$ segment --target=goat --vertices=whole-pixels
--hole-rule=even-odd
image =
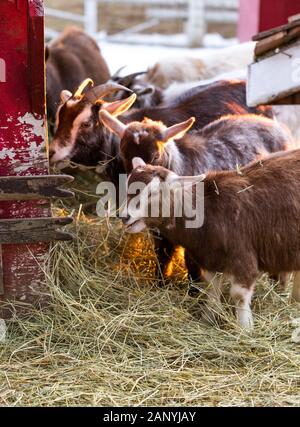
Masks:
[[[211,172],[205,176],[181,177],[163,167],[147,165],[140,157],[133,160],[133,171],[128,179],[128,203],[123,213],[123,220],[129,233],[140,232],[147,227],[155,227],[175,245],[180,245],[187,249],[196,262],[205,269],[207,278],[212,281],[205,312],[205,318],[211,318],[211,312],[220,304],[221,281],[216,273],[223,273],[231,282],[230,294],[235,303],[237,320],[241,327],[251,329],[254,325],[250,306],[256,280],[262,272],[295,272],[292,298],[300,304],[300,196],[299,192],[300,180],[300,149],[276,154],[242,168],[239,172],[233,171]],[[185,196],[197,206],[197,198],[202,201],[204,217],[202,226],[189,228],[186,215],[175,217],[174,203],[184,203]],[[151,217],[150,204],[158,203],[163,207],[167,202],[167,195],[170,200],[170,215],[162,217],[162,208],[158,217]],[[139,194],[132,198],[131,187],[137,183],[142,183],[145,187]]]
[[[271,115],[269,107],[252,109],[247,107],[246,103],[245,82],[235,81],[231,82],[219,82],[203,87],[193,89],[169,105],[152,108],[136,109],[124,114],[136,100],[135,94],[128,99],[107,103],[102,98],[113,91],[127,89],[115,84],[101,86],[88,90],[82,95],[86,82],[83,83],[73,96],[68,93],[62,92],[62,103],[57,112],[57,130],[51,143],[49,152],[51,164],[64,165],[66,160],[87,166],[95,166],[102,177],[111,181],[118,187],[119,174],[126,172],[119,154],[119,138],[103,126],[99,113],[106,110],[115,116],[120,115],[120,120],[127,123],[149,117],[154,120],[161,120],[169,126],[188,119],[192,116],[196,116],[195,129],[199,129],[225,114],[243,114],[250,112],[260,114]],[[161,272],[165,272],[173,249],[166,241],[156,239],[155,243]],[[195,279],[199,276],[199,272],[191,271],[191,276]]]
[[[163,59],[150,68],[145,76],[140,80],[144,83],[153,85],[162,89],[165,89],[175,82],[187,82],[212,78],[226,72],[247,67],[253,60],[255,43],[251,42],[217,50],[216,53],[210,53],[200,58],[192,57],[176,57]]]
[[[85,78],[90,77],[94,80],[97,85],[107,82],[110,78],[110,73],[107,65],[96,42],[88,35],[79,29],[71,27],[64,31],[61,36],[46,47],[46,73],[47,95],[47,110],[50,123],[54,125],[57,108],[60,101],[60,95],[63,90],[67,90],[73,92]]]
[[[124,77],[116,77],[114,80],[136,93],[137,99],[133,106],[136,108],[146,108],[167,105],[174,102],[178,98],[182,96],[192,89],[208,86],[209,85],[220,81],[245,80],[247,77],[247,69],[240,69],[221,74],[210,79],[184,82],[173,82],[170,86],[163,90],[148,82],[143,79],[144,72],[134,73]],[[289,127],[295,140],[300,142],[300,110],[299,106],[283,105],[274,105],[272,108],[274,116],[283,124]],[[122,91],[118,97],[118,99],[124,99],[126,96],[126,92]]]
[[[235,79],[241,80],[246,79],[247,75],[246,70],[242,69],[226,73],[208,80],[204,80],[184,82],[179,82],[172,83],[167,89],[162,90],[152,85],[146,86],[144,82],[143,91],[137,93],[138,97],[138,100],[135,105],[144,106],[152,106],[168,104],[173,102],[179,97],[183,95],[190,90],[201,86],[203,87],[221,80],[224,81]],[[290,130],[295,140],[300,142],[300,106],[284,105],[273,105],[272,110],[275,118],[281,123],[287,126]],[[139,91],[143,84],[137,80],[136,80],[135,84],[131,84],[131,88],[135,88]]]
[[[119,139],[113,136],[111,132],[105,130],[99,115],[100,111],[109,110],[114,116],[121,115],[120,120],[126,123],[143,120],[144,116],[156,120],[161,120],[168,126],[188,119],[192,116],[196,117],[194,128],[199,129],[226,114],[239,114],[254,113],[272,117],[272,111],[269,107],[247,108],[246,101],[245,82],[239,81],[225,82],[221,81],[204,87],[194,88],[168,105],[139,109],[134,109],[126,114],[124,114],[136,100],[134,94],[128,99],[108,103],[103,100],[103,92],[106,96],[109,91],[102,91],[101,86],[88,90],[83,96],[81,93],[86,85],[84,81],[73,96],[68,92],[62,91],[61,96],[62,102],[57,113],[57,129],[50,146],[50,163],[55,164],[67,160],[88,166],[96,166],[100,162],[111,179],[118,168],[114,167],[120,163],[118,156],[119,148]],[[110,88],[117,87],[121,90],[129,90],[119,85],[111,84]],[[94,96],[97,91],[99,96]],[[92,96],[88,96],[91,90]]]
[[[220,80],[226,80],[234,78],[242,79],[246,79],[246,70],[237,70],[232,72],[223,74],[215,78],[208,80],[180,83],[173,83],[165,90],[162,93],[159,100],[160,104],[166,104],[172,102],[176,99],[184,94],[188,91],[200,86],[204,86]],[[287,126],[290,130],[295,140],[300,142],[300,106],[284,105],[274,105],[271,107],[274,116],[279,122]],[[154,96],[154,89],[149,88],[148,94],[145,94],[141,101],[150,105],[155,105],[157,97]]]
[[[145,72],[134,73],[121,77],[117,75],[111,78],[112,80],[132,90],[137,95],[137,99],[134,105],[135,108],[139,108],[154,107],[172,102],[177,98],[181,96],[186,92],[198,86],[203,86],[222,80],[232,81],[233,80],[246,80],[247,76],[247,69],[240,69],[221,74],[210,79],[191,80],[184,82],[172,82],[168,88],[162,89],[152,83],[149,83],[145,78]],[[127,95],[125,91],[119,94],[118,99],[124,99]]]
[[[236,70],[236,71],[224,74],[217,77],[217,81],[215,78],[208,80],[180,83],[174,83],[161,93],[160,103],[164,104],[172,102],[179,97],[186,93],[187,91],[200,86],[204,86],[220,80],[226,80],[234,78],[242,79],[246,78],[246,70]],[[295,140],[300,142],[300,106],[284,105],[274,105],[271,107],[274,116],[279,122],[287,126],[290,130]],[[143,96],[142,101],[149,104],[155,105],[155,100],[157,99],[154,95],[154,90],[149,90],[148,94]]]
[[[116,79],[117,82],[127,87],[137,94],[137,100],[133,107],[139,108],[152,107],[160,105],[167,104],[175,100],[191,89],[200,86],[205,86],[218,81],[242,80],[246,80],[247,76],[247,69],[242,69],[240,70],[236,70],[218,75],[213,78],[204,80],[202,79],[194,81],[192,80],[185,82],[174,82],[164,89],[159,88],[152,83],[147,82],[144,77],[144,73],[137,73],[126,76],[123,78]],[[126,97],[125,91],[119,98],[120,99]]]
[[[247,76],[247,69],[242,69],[240,70],[236,70],[218,75],[213,78],[209,79],[193,81],[183,82],[174,82],[163,91],[162,96],[162,102],[166,103],[167,102],[171,102],[188,91],[196,87],[208,85],[220,81],[225,81],[242,80],[246,82]]]
[[[256,159],[262,158],[270,153],[293,148],[293,140],[288,130],[273,120],[255,115],[227,116],[217,120],[200,130],[187,135],[186,134],[196,121],[192,118],[182,123],[174,125],[168,128],[161,122],[156,122],[146,119],[142,122],[133,122],[127,125],[121,122],[104,110],[99,113],[103,123],[120,138],[120,153],[126,172],[131,173],[133,157],[141,157],[146,163],[163,166],[173,171],[178,175],[195,175],[213,170],[231,170],[244,165]],[[199,267],[194,265],[189,254],[185,252],[185,260],[189,276],[194,281],[201,279]],[[168,244],[168,251],[161,268],[166,269],[167,261],[172,258],[175,248]]]
[[[161,121],[157,122],[147,118],[140,122],[133,122],[125,124],[104,109],[100,114],[102,123],[112,132],[116,134],[120,140],[120,154],[127,173],[131,172],[133,157],[140,157],[147,163],[163,166],[175,172],[179,175],[193,175],[211,170],[227,170],[242,166],[256,159],[261,158],[270,153],[294,148],[294,142],[288,129],[277,122],[268,118],[251,114],[247,115],[227,115],[209,124],[200,130],[187,134],[196,121],[192,118],[167,128]]]
[[[191,90],[200,86],[204,87],[219,81],[232,81],[232,79],[245,80],[247,76],[247,69],[240,69],[221,74],[211,79],[183,82],[173,82],[170,86],[163,90],[145,81],[141,80],[140,73],[133,74],[119,79],[119,82],[125,86],[133,90],[137,95],[137,100],[134,106],[142,108],[147,107],[153,107],[161,105],[168,105]],[[295,140],[300,142],[300,106],[284,105],[274,105],[272,108],[273,113],[277,120],[289,128]],[[130,78],[130,85],[128,83]]]

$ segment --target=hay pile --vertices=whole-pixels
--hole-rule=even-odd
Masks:
[[[7,324],[6,340],[0,344],[0,405],[191,405],[212,405],[216,406],[245,405],[300,405],[300,344],[292,343],[293,328],[290,321],[300,316],[298,310],[288,304],[288,296],[279,294],[263,279],[257,288],[253,306],[256,322],[255,332],[249,336],[236,327],[229,300],[225,304],[220,327],[209,327],[200,321],[200,308],[205,296],[203,291],[199,298],[190,298],[187,293],[188,285],[184,278],[180,262],[175,269],[175,279],[168,284],[159,284],[153,278],[153,270],[156,262],[150,245],[140,237],[125,236],[119,222],[82,217],[74,225],[74,232],[78,238],[73,244],[58,244],[53,248],[47,274],[52,301],[50,306],[42,311],[35,311],[26,319],[15,318]]]

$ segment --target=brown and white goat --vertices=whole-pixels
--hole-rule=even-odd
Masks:
[[[175,172],[179,175],[193,175],[213,170],[227,170],[246,165],[256,159],[262,158],[271,153],[294,148],[294,142],[288,129],[276,121],[257,115],[228,115],[214,121],[202,129],[188,134],[195,122],[194,117],[169,127],[160,122],[156,122],[146,118],[141,122],[133,122],[125,124],[104,109],[100,114],[101,119],[105,126],[120,138],[120,153],[127,173],[131,172],[133,157],[141,157],[146,163],[163,166]]]
[[[46,47],[46,73],[47,95],[47,109],[48,115],[51,125],[55,123],[56,112],[60,101],[60,95],[63,90],[67,90],[70,96],[84,79],[88,77],[94,79],[96,86],[107,82],[110,78],[110,73],[107,65],[95,40],[80,29],[71,27],[67,29],[56,39]]]
[[[100,116],[104,124],[121,139],[120,151],[126,172],[132,172],[132,158],[139,157],[149,164],[159,165],[169,169],[179,175],[195,175],[214,170],[232,170],[245,165],[257,159],[261,159],[270,153],[294,148],[293,140],[288,130],[276,122],[267,118],[254,115],[226,116],[208,125],[201,130],[190,134],[186,134],[194,123],[194,118],[167,128],[162,122],[156,122],[146,119],[142,122],[133,122],[127,125],[121,122],[106,111],[101,111]],[[162,238],[156,249],[160,263],[160,268],[164,272],[174,253],[175,247]],[[185,261],[189,276],[193,281],[202,280],[199,267],[194,264],[188,252],[185,250]]]
[[[292,298],[300,304],[300,149],[272,155],[265,159],[251,164],[238,171],[209,172],[207,176],[181,177],[163,167],[147,165],[139,157],[133,160],[134,169],[128,179],[128,203],[123,213],[125,223],[131,233],[139,232],[148,227],[155,227],[175,245],[180,245],[187,249],[196,262],[204,268],[208,279],[212,281],[205,313],[205,318],[211,318],[210,313],[220,304],[221,282],[218,273],[223,273],[231,282],[230,294],[235,303],[237,320],[241,327],[252,328],[253,324],[251,308],[251,300],[256,280],[262,272],[295,272]],[[195,228],[188,227],[186,216],[176,217],[172,208],[176,200],[183,203],[186,197],[197,207],[197,196],[201,199],[204,216],[202,225]],[[138,183],[146,186],[143,190],[133,196],[130,189]],[[152,217],[150,207],[154,203],[160,204],[159,215]],[[169,217],[161,215],[163,207],[168,202],[171,207]],[[163,192],[168,188],[169,201]],[[203,184],[200,192],[199,181]]]
[[[147,117],[154,120],[161,120],[168,126],[187,120],[193,115],[196,119],[194,129],[200,129],[215,120],[226,114],[242,114],[251,113],[272,116],[271,108],[266,107],[248,108],[246,102],[246,93],[245,82],[240,81],[224,82],[218,82],[208,86],[195,88],[183,95],[173,102],[164,106],[139,109],[134,109],[124,114],[136,100],[134,94],[128,99],[117,101],[110,103],[104,101],[104,96],[116,90],[126,90],[126,88],[112,83],[108,86],[99,86],[88,90],[82,95],[83,88],[91,81],[82,83],[80,90],[76,91],[74,95],[64,91],[61,94],[62,102],[57,113],[57,129],[50,146],[50,164],[56,164],[67,160],[88,166],[95,166],[102,164],[107,176],[115,179],[115,175],[119,171],[120,163],[119,154],[119,139],[103,126],[99,113],[105,109],[115,116],[120,116],[120,120],[125,123],[129,123],[133,121],[140,121]]]

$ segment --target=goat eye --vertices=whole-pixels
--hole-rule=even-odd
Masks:
[[[81,125],[82,128],[88,128],[90,126],[90,122],[83,122]]]

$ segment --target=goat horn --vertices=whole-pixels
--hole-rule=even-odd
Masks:
[[[115,78],[118,83],[123,85],[127,87],[131,85],[136,77],[146,74],[146,71],[141,71],[143,72],[137,72],[127,75],[123,77],[117,77]]]
[[[96,102],[101,100],[107,94],[119,91],[127,91],[131,93],[133,91],[123,86],[113,82],[108,82],[108,83],[94,87],[84,94],[84,98],[90,102],[92,103],[96,103]]]
[[[105,110],[113,116],[117,117],[118,116],[124,113],[129,110],[131,106],[136,102],[137,97],[135,93],[134,92],[131,96],[125,99],[119,100],[117,101],[104,103],[101,110]]]
[[[72,96],[76,99],[80,99],[82,95],[82,93],[87,86],[94,86],[94,83],[92,79],[88,78],[84,80],[77,89],[74,95]]]
[[[124,66],[120,67],[111,77],[112,82],[113,81],[119,78],[120,78],[119,75],[122,70],[126,68],[126,66]]]
[[[115,117],[113,117],[110,113],[105,110],[101,110],[100,112],[100,116],[102,123],[116,135],[121,139],[122,139],[126,129],[126,125],[119,120]]]

